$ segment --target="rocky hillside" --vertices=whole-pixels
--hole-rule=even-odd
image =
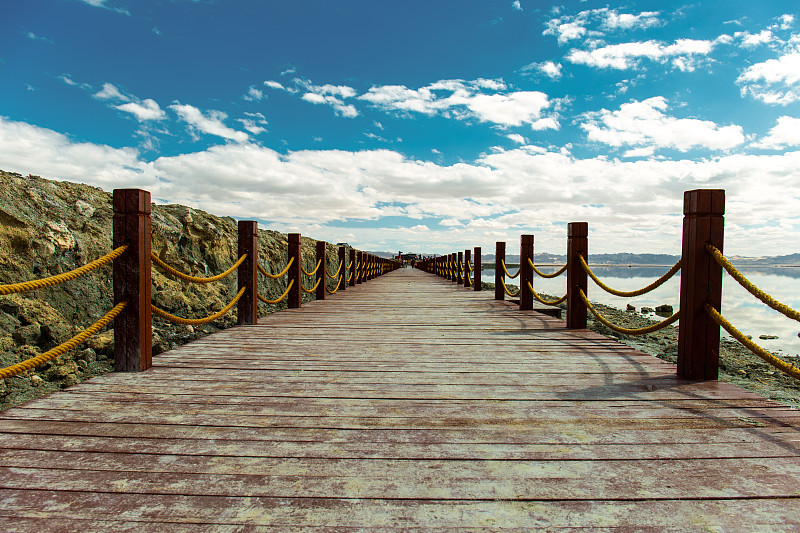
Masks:
[[[41,278],[72,270],[108,253],[112,245],[112,194],[98,188],[0,171],[0,285]],[[111,266],[106,266],[86,276],[51,288],[0,297],[0,369],[35,356],[67,340],[107,312],[112,307]],[[152,250],[164,261],[178,270],[198,276],[210,276],[225,270],[237,260],[237,222],[230,217],[219,217],[181,205],[154,205],[152,209]],[[6,408],[112,369],[113,331],[105,331],[78,348],[32,371],[0,382],[0,408]],[[187,283],[164,275],[153,266],[153,299],[155,304],[173,314],[186,317],[205,317],[225,306],[237,292],[235,274],[220,282],[201,285]],[[235,308],[232,312],[211,324],[197,327],[173,325],[153,317],[154,355],[237,322]],[[259,229],[259,262],[276,273],[285,266],[287,259],[286,234]],[[259,293],[274,300],[285,291],[285,280],[269,280],[260,275]],[[309,271],[315,266],[315,240],[303,238],[304,268]],[[328,269],[333,272],[338,266],[337,250],[331,246],[328,253]],[[285,307],[285,303],[269,306],[259,303],[260,315]]]

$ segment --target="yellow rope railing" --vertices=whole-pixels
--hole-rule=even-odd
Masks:
[[[340,263],[338,268],[336,272],[332,274],[327,270],[327,266],[325,270],[327,274],[330,278],[334,278],[338,277],[342,270],[343,263]]]
[[[527,281],[527,285],[533,296],[536,300],[545,305],[554,306],[558,305],[564,302],[567,298],[566,294],[562,297],[556,300],[551,300],[553,301],[543,299],[534,289],[531,283]]]
[[[3,379],[15,376],[27,370],[34,368],[59,356],[71,350],[98,332],[115,318],[126,306],[128,300],[120,302],[116,305],[107,313],[96,322],[83,331],[64,343],[46,352],[35,357],[0,370],[0,379]]]
[[[210,277],[198,277],[186,274],[179,271],[170,266],[160,259],[153,253],[151,251],[151,259],[155,264],[170,274],[183,280],[195,283],[202,284],[218,281],[228,276],[232,273],[244,262],[247,257],[246,253],[238,259],[232,266],[223,273]]]
[[[352,280],[355,273],[355,271],[353,270],[351,270],[349,275],[347,279],[347,283],[350,283],[351,279]]]
[[[603,324],[616,332],[632,336],[641,335],[661,330],[678,320],[680,315],[680,310],[664,320],[660,322],[644,328],[632,329],[622,328],[611,323],[596,310],[586,296],[581,288],[579,294],[584,303],[592,314]]]
[[[301,285],[300,287],[302,291],[309,294],[315,292],[322,280],[322,278],[319,278],[316,283],[311,289],[307,289]]]
[[[277,304],[284,300],[288,295],[294,283],[294,280],[291,280],[288,285],[285,291],[278,299],[274,300],[269,300],[264,297],[260,294],[257,294],[258,299],[264,303],[272,305]]]
[[[606,291],[614,295],[624,297],[632,297],[645,294],[653,290],[661,285],[668,280],[680,270],[681,264],[680,260],[666,273],[661,277],[649,285],[641,289],[632,291],[622,291],[616,290],[606,285],[593,273],[582,255],[578,255],[579,260],[582,267],[589,277],[600,287]]]
[[[474,272],[473,266],[472,266],[470,261],[467,261],[466,264],[467,264],[467,268],[468,272]]]
[[[287,265],[281,273],[277,274],[271,274],[264,269],[261,264],[257,264],[258,268],[261,273],[269,278],[274,279],[278,279],[284,276],[289,270],[294,261],[294,256],[289,261]]]
[[[782,371],[788,375],[800,380],[800,370],[792,364],[787,363],[779,358],[768,352],[751,340],[749,339],[731,324],[715,309],[710,304],[706,303],[704,307],[714,321],[723,328],[734,338],[766,362]]]
[[[508,296],[512,297],[516,297],[520,295],[520,290],[522,289],[518,289],[516,292],[512,292],[507,286],[504,279],[501,279],[502,284],[505,292]]]
[[[726,271],[743,287],[754,296],[768,306],[790,318],[800,321],[800,312],[776,300],[753,284],[728,261],[717,248],[709,244],[705,244],[705,248]]]
[[[232,301],[221,310],[208,317],[200,319],[188,319],[175,316],[151,304],[152,312],[158,316],[168,321],[179,324],[196,325],[207,324],[227,313],[238,301],[242,296],[246,290],[246,287],[242,287]]]
[[[354,261],[350,261],[349,265],[347,267],[348,270],[352,270]]]
[[[0,295],[6,295],[49,287],[77,278],[90,272],[112,261],[121,255],[128,249],[129,245],[126,244],[117,248],[104,256],[72,271],[41,279],[30,281],[4,285],[0,285]]]
[[[466,277],[467,285],[465,286],[472,287],[473,285],[473,281],[470,275],[470,271],[468,270],[466,273]]]
[[[304,274],[308,276],[315,276],[322,263],[322,262],[321,258],[317,263],[315,269],[311,272],[306,271],[301,264],[301,269]]]
[[[568,265],[565,265],[555,272],[551,274],[544,274],[538,269],[530,258],[527,258],[528,261],[534,273],[543,278],[553,278],[557,277],[566,271]]]
[[[336,284],[336,288],[332,290],[328,289],[327,285],[325,288],[327,294],[331,295],[336,294],[341,287],[342,285],[343,274],[342,276],[340,276]]]
[[[518,270],[516,274],[512,275],[508,272],[506,265],[504,260],[501,260],[501,264],[506,277],[510,278],[508,279],[513,279],[517,277],[521,272],[521,268],[519,269]]]

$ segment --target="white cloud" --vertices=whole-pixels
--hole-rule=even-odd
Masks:
[[[587,30],[583,22],[556,22],[554,19],[548,22],[547,30],[543,31],[543,35],[553,35],[557,36],[559,45],[563,45],[572,40],[578,39],[586,35]]]
[[[636,28],[643,29],[659,25],[660,21],[658,17],[660,13],[650,11],[641,13],[637,15],[623,13],[621,14],[614,10],[606,10],[603,25],[609,29],[631,29]]]
[[[800,50],[792,50],[775,59],[770,59],[766,61],[752,65],[743,71],[736,81],[741,87],[742,96],[749,95],[768,104],[786,105],[800,100]]]
[[[490,122],[503,126],[518,126],[525,123],[533,125],[540,121],[543,111],[552,105],[546,94],[538,91],[495,92],[491,94],[483,93],[484,89],[495,91],[508,89],[503,81],[479,79],[471,82],[460,80],[441,80],[420,89],[410,89],[404,86],[390,85],[373,87],[365,94],[358,96],[359,100],[370,102],[375,107],[385,111],[412,112],[430,116],[438,114],[450,118],[462,120],[474,118],[482,122]],[[556,121],[551,117],[547,123],[550,128]]]
[[[507,138],[514,142],[518,144],[526,144],[526,140],[523,136],[519,134],[513,133],[514,134],[510,134],[506,135]]]
[[[30,39],[35,41],[37,40],[45,42],[49,44],[54,44],[54,40],[41,36],[40,36],[32,32],[25,32],[24,34]]]
[[[344,99],[356,97],[357,93],[353,88],[346,86],[337,86],[329,84],[318,86],[299,78],[294,80],[295,84],[301,87],[307,92],[303,94],[302,99],[311,103],[316,104],[330,105],[340,117],[353,118],[357,117],[359,113],[353,105],[344,103]]]
[[[781,24],[780,22],[780,29],[785,30],[790,29],[793,25],[795,21],[795,16],[791,14],[785,14],[780,17]]]
[[[586,131],[588,139],[594,141],[617,147],[624,146],[652,146],[658,148],[672,148],[682,151],[698,148],[717,150],[729,149],[741,144],[745,141],[741,125],[719,126],[712,122],[695,119],[680,119],[664,114],[668,107],[666,99],[662,97],[655,97],[640,102],[636,101],[622,105],[618,111],[611,111],[604,109],[597,113],[589,114],[590,119],[580,126]]]
[[[770,131],[768,135],[751,145],[756,148],[775,149],[780,149],[789,146],[800,146],[800,118],[796,118],[787,116],[782,116],[778,118],[776,125]]]
[[[289,225],[315,237],[337,242],[345,231],[359,236],[346,239],[354,245],[376,249],[368,243],[390,243],[377,249],[415,249],[431,251],[481,246],[490,251],[496,240],[516,240],[521,232],[535,232],[538,250],[559,252],[564,249],[565,221],[588,220],[590,225],[593,252],[631,251],[680,253],[682,191],[698,188],[726,188],[726,250],[739,255],[773,255],[785,252],[786,233],[800,231],[800,151],[761,155],[726,155],[695,160],[648,159],[627,161],[607,157],[577,158],[564,151],[552,151],[527,145],[482,157],[474,161],[447,166],[407,158],[390,150],[349,152],[337,150],[308,150],[283,154],[251,143],[229,143],[193,153],[161,157],[151,163],[142,162],[136,150],[76,142],[65,135],[24,123],[0,119],[0,169],[86,182],[104,187],[138,187],[148,189],[160,200],[187,204],[216,214],[267,220],[271,229],[284,230]],[[345,224],[326,225],[330,220],[379,219],[390,215],[419,219],[415,234],[397,226],[353,229]],[[423,225],[423,217],[447,221],[443,229]],[[663,112],[658,101],[650,106]]]
[[[560,63],[556,63],[550,60],[547,61],[530,63],[521,69],[522,72],[538,72],[552,79],[560,79],[562,76],[562,66]]]
[[[206,115],[194,106],[181,104],[178,102],[169,106],[179,117],[189,125],[192,132],[199,132],[213,135],[238,142],[244,142],[250,138],[246,133],[234,130],[226,126],[223,121],[228,117],[224,112],[215,110],[208,111]]]
[[[140,102],[130,102],[120,105],[115,106],[116,109],[132,114],[141,122],[152,120],[162,120],[166,118],[166,114],[154,100],[150,99],[146,99]]]
[[[671,60],[673,66],[683,71],[695,70],[696,56],[706,56],[711,52],[714,46],[714,42],[705,40],[679,39],[674,44],[668,45],[657,41],[633,42],[605,46],[590,50],[584,50],[572,49],[566,57],[570,62],[598,68],[612,68],[621,70],[637,68],[641,59],[648,59],[663,63]]]
[[[102,8],[114,11],[125,15],[130,16],[130,12],[124,8],[112,7],[107,5],[107,0],[80,0],[90,6]]]
[[[104,83],[102,89],[92,96],[96,99],[103,100],[113,100],[130,101],[131,98],[122,94],[117,87],[112,84],[108,83]]]
[[[262,91],[254,87],[255,86],[250,86],[247,94],[243,96],[243,99],[250,101],[258,101],[262,100],[264,96]]]
[[[271,88],[281,90],[286,90],[285,86],[282,84],[276,81],[269,80],[264,82],[264,85]]]
[[[0,152],[0,168],[25,174],[31,173],[48,177],[80,182],[103,187],[107,189],[118,187],[135,187],[154,188],[157,183],[152,165],[141,161],[136,150],[129,148],[113,148],[109,146],[83,142],[77,142],[66,135],[22,122],[16,122],[0,116],[0,144],[3,148]]]
[[[523,11],[520,1],[521,0],[514,0],[512,3],[512,8],[515,10],[519,11]]]
[[[766,29],[758,33],[754,34],[746,31],[742,32],[735,32],[733,37],[740,39],[742,48],[754,48],[761,45],[771,43],[777,38],[770,30]]]

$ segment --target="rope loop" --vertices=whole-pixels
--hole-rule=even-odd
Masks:
[[[567,297],[566,293],[563,297],[552,301],[543,299],[534,289],[531,283],[527,281],[527,285],[533,296],[536,300],[545,305],[551,306],[555,306],[560,304],[567,300]]]
[[[656,324],[644,328],[632,329],[622,328],[611,323],[596,310],[586,296],[583,290],[579,289],[579,294],[584,303],[592,314],[603,324],[613,330],[619,333],[635,336],[654,332],[665,328],[679,319],[680,315],[680,310],[664,320]]]
[[[522,289],[518,289],[516,292],[512,292],[507,286],[504,279],[501,279],[502,284],[505,292],[508,296],[513,297],[518,297],[520,294],[520,290]]]
[[[64,343],[44,353],[32,358],[10,366],[0,370],[0,379],[12,377],[45,363],[71,350],[98,332],[115,318],[127,305],[129,301],[125,300],[116,305],[107,313],[96,322]]]
[[[278,279],[284,276],[289,270],[295,259],[293,256],[289,261],[287,265],[281,273],[277,274],[271,274],[262,267],[260,263],[257,264],[259,271],[264,275],[269,278],[274,279]]]
[[[743,287],[754,296],[771,308],[794,320],[800,321],[800,312],[778,301],[760,289],[751,282],[732,265],[717,248],[710,244],[706,244],[705,248],[724,269]]]
[[[307,289],[301,285],[300,288],[301,286],[302,291],[309,294],[315,292],[322,280],[322,278],[319,278],[316,283],[311,289]]]
[[[517,273],[513,275],[510,274],[507,269],[505,262],[505,260],[502,260],[501,263],[505,274],[509,279],[513,279],[517,277],[521,273],[521,269],[518,269]]]
[[[278,299],[274,300],[269,300],[265,298],[260,294],[257,294],[258,299],[264,303],[272,305],[277,304],[284,300],[288,295],[294,283],[294,280],[291,280],[288,285],[285,291]]]
[[[320,258],[317,263],[315,269],[311,272],[306,271],[301,264],[301,269],[304,274],[308,276],[314,276],[317,272],[321,265],[322,261]]]
[[[49,287],[66,282],[84,275],[112,261],[123,254],[129,247],[129,243],[117,248],[111,252],[83,266],[68,272],[36,280],[12,284],[0,285],[0,295],[6,295]]]
[[[734,338],[766,362],[790,376],[796,379],[800,379],[800,370],[792,364],[786,362],[770,353],[748,338],[723,317],[714,307],[707,303],[703,306],[706,311],[717,324],[723,328]]]
[[[623,297],[633,297],[645,294],[655,289],[664,283],[677,273],[681,267],[681,259],[666,273],[658,279],[649,285],[641,289],[632,291],[622,291],[616,290],[606,285],[592,272],[585,259],[582,255],[578,255],[579,260],[582,267],[589,277],[600,287],[611,294]]]
[[[209,277],[197,277],[186,274],[175,269],[164,262],[151,252],[151,258],[152,262],[170,274],[186,281],[194,283],[203,284],[218,281],[225,278],[237,270],[247,257],[247,254],[242,255],[231,267],[224,272],[215,276]]]
[[[327,275],[331,278],[337,278],[341,272],[342,271],[343,263],[340,263],[338,268],[336,272],[332,274],[328,271],[326,266],[326,271]]]
[[[232,301],[221,310],[208,317],[200,319],[188,319],[175,316],[151,304],[152,312],[158,316],[170,322],[179,324],[200,325],[209,323],[227,313],[238,301],[243,295],[246,290],[246,287],[242,287]]]
[[[339,278],[336,284],[336,288],[332,290],[328,289],[326,285],[325,289],[327,294],[331,295],[336,294],[341,287],[342,285],[343,273]]]
[[[553,278],[557,277],[563,273],[568,269],[566,264],[557,271],[551,274],[544,274],[538,269],[530,258],[527,258],[528,262],[532,269],[534,273],[543,278]]]

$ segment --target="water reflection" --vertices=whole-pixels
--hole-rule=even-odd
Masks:
[[[740,331],[753,337],[764,348],[793,356],[800,353],[800,324],[769,308],[751,295],[726,273],[723,273],[723,285],[722,312]],[[748,267],[740,269],[747,278],[773,297],[795,309],[800,309],[800,267]],[[633,304],[640,313],[642,307],[654,308],[662,304],[671,305],[676,311],[679,307],[680,277],[679,273],[663,285],[648,294],[633,298],[622,298],[607,293],[589,280],[588,295],[591,300],[625,310],[628,304]],[[648,267],[595,266],[591,268],[604,283],[615,289],[626,291],[639,289],[649,284],[669,270],[670,266]],[[552,279],[534,277],[534,287],[536,291],[561,297],[565,292],[565,275]],[[483,269],[482,274],[483,281],[494,282],[494,269]],[[779,339],[769,340],[757,339],[761,335],[777,335]],[[540,267],[541,272],[552,273],[558,269],[552,267]],[[516,280],[505,280],[513,285]]]

